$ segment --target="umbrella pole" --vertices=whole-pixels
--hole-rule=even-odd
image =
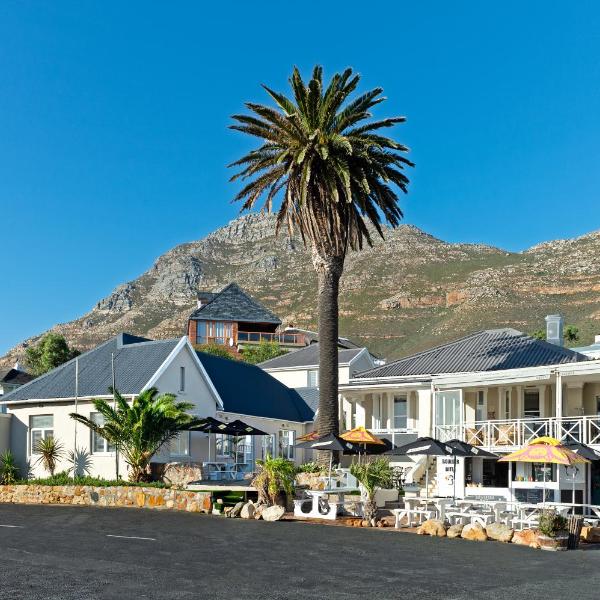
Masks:
[[[427,455],[426,458],[426,499],[430,498],[429,497],[428,494],[429,488],[428,483],[429,485],[429,475],[428,477],[429,471],[429,466],[428,461],[429,459]]]
[[[453,468],[454,466],[453,477],[453,499],[455,502],[456,498],[456,468],[457,462],[456,455],[454,455],[454,463]]]
[[[330,461],[329,468],[328,485],[328,489],[331,489],[331,476],[332,470],[333,456],[333,452],[330,452]]]

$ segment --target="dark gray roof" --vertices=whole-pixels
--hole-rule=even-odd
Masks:
[[[297,350],[292,351],[278,357],[262,362],[259,366],[264,369],[275,369],[301,367],[318,367],[319,363],[319,343],[315,343]],[[341,348],[338,351],[338,361],[339,365],[346,365],[361,352],[364,348],[353,348],[349,349]]]
[[[6,369],[0,369],[0,383],[4,383],[14,385],[22,385],[31,381],[35,377],[28,373],[12,368]]]
[[[366,378],[428,375],[448,373],[493,371],[577,362],[588,360],[585,356],[569,349],[538,340],[514,329],[506,328],[480,331],[460,339],[355,375],[355,379]]]
[[[277,325],[281,324],[280,318],[251,297],[235,283],[231,283],[220,292],[213,297],[208,303],[202,306],[192,313],[189,319],[198,320],[221,320],[239,322],[271,323]]]
[[[318,408],[319,402],[319,389],[315,387],[303,387],[301,388],[295,388],[295,391],[300,395],[312,414],[312,419],[313,421]]]
[[[115,375],[116,387],[123,394],[137,394],[151,378],[175,347],[179,340],[154,341],[124,333],[109,340],[78,357],[79,367],[79,397],[106,395],[112,383],[111,356],[114,352]],[[71,398],[75,396],[75,358],[66,363],[22,386],[2,397],[2,402],[37,399]]]
[[[199,358],[223,402],[225,411],[242,415],[246,415],[300,422],[304,422],[313,420],[314,412],[298,392],[288,387],[256,366],[240,361],[222,358],[207,353],[197,352]]]

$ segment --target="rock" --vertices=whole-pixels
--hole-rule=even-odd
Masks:
[[[285,512],[284,507],[276,505],[265,508],[262,512],[262,519],[266,521],[276,521],[280,520],[283,516]]]
[[[450,538],[460,538],[464,527],[464,525],[460,524],[456,524],[451,526],[450,526],[446,532],[447,537]]]
[[[473,524],[468,524],[464,526],[461,534],[461,538],[473,541],[487,541],[487,535],[485,529],[478,523]]]
[[[509,542],[513,539],[514,530],[504,524],[500,523],[490,523],[485,529],[488,538],[494,540],[502,542]]]
[[[235,504],[230,513],[230,517],[233,518],[239,517],[241,511],[244,506],[244,502],[239,502]]]
[[[529,547],[539,548],[539,544],[537,538],[537,531],[530,529],[526,529],[521,531],[514,531],[512,539],[512,543],[520,545],[531,546]]]
[[[368,520],[362,520],[361,523],[361,527],[369,527],[371,526],[371,522]]]
[[[166,464],[162,475],[163,480],[175,487],[179,487],[183,488],[190,482],[202,480],[203,476],[202,465],[198,463],[174,463],[176,462]]]
[[[446,537],[446,529],[443,522],[441,520],[431,519],[426,521],[422,525],[417,528],[417,534],[422,535],[428,535],[440,537]]]
[[[600,543],[600,527],[583,526],[581,530],[581,540],[590,543]]]
[[[257,504],[255,505],[254,506],[254,520],[258,520],[262,518],[262,514],[264,510],[267,507],[263,504]]]
[[[254,504],[251,500],[243,506],[240,512],[240,517],[243,519],[252,519],[254,518],[255,508]]]

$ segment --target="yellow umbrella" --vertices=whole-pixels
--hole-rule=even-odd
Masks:
[[[340,435],[341,438],[347,441],[359,444],[385,445],[385,442],[373,434],[363,426],[359,426]]]
[[[319,438],[319,434],[316,430],[311,432],[307,433],[297,438],[296,437],[296,442],[313,441],[317,440]]]
[[[517,462],[532,463],[555,464],[570,466],[576,464],[588,464],[590,461],[562,445],[560,441],[551,437],[541,437],[534,440],[528,445],[518,450],[499,459],[498,462]],[[545,504],[546,490],[546,474],[544,469],[544,483],[543,500]]]

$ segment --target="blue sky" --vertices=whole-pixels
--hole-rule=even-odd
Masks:
[[[406,221],[448,241],[486,242],[517,251],[545,239],[578,235],[600,227],[600,109],[600,9],[593,2],[518,2],[306,2],[301,5],[277,2],[180,3],[148,2],[6,2],[0,3],[0,221],[2,278],[0,300],[0,352],[26,337],[83,314],[117,285],[144,272],[158,255],[180,242],[197,239],[236,216],[238,208],[230,204],[234,191],[226,165],[250,147],[248,141],[226,128],[231,114],[240,111],[245,100],[264,100],[260,82],[282,90],[295,63],[307,74],[314,63],[323,64],[326,75],[350,65],[363,74],[362,90],[381,84],[389,99],[377,114],[406,115],[409,122],[396,130],[397,138],[410,146],[417,166],[411,174],[410,194],[402,200]]]

